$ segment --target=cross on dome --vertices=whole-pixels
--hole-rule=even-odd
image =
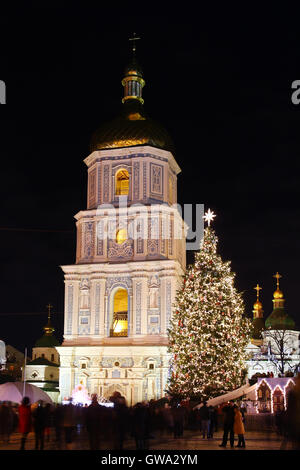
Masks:
[[[48,311],[48,319],[50,319],[51,314],[51,310],[53,307],[50,303],[47,305]]]
[[[51,324],[51,310],[53,307],[50,303],[47,305],[48,313],[48,321],[47,325],[43,328],[45,332],[46,335],[51,336],[55,330]]]
[[[254,287],[254,290],[258,291],[257,292],[257,300],[259,300],[259,291],[263,289],[259,286],[259,285],[258,283],[256,287]]]
[[[272,276],[277,279],[277,288],[279,288],[279,279],[282,277],[278,272],[274,275]]]
[[[136,50],[136,45],[135,41],[142,39],[140,37],[136,37],[136,33],[134,31],[133,36],[132,38],[128,38],[130,39],[128,40],[133,42],[133,45],[132,50],[134,54]]]

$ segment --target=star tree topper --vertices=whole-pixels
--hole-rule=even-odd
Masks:
[[[207,223],[209,228],[211,221],[217,216],[214,213],[214,212],[209,209],[208,210],[203,217],[203,218]]]

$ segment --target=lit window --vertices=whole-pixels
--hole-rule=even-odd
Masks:
[[[129,174],[127,170],[123,169],[117,172],[116,177],[116,195],[128,195],[129,193]]]
[[[119,245],[120,244],[124,243],[127,239],[127,232],[126,228],[122,228],[117,231],[116,237],[116,241]]]
[[[114,306],[112,323],[112,327],[110,333],[111,336],[127,336],[128,332],[128,295],[126,289],[120,289],[115,293],[114,300]]]

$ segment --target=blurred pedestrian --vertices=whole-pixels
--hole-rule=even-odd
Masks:
[[[161,411],[163,418],[163,431],[165,431],[168,433],[166,434],[171,434],[173,431],[174,425],[174,421],[172,411],[170,405],[167,403],[165,403],[164,406]]]
[[[178,403],[172,408],[173,420],[173,425],[174,439],[179,438],[183,436],[184,429],[185,415],[185,408],[183,407]]]
[[[10,435],[11,435],[14,429],[15,421],[15,414],[11,405],[11,402],[7,401],[6,401],[1,405],[0,406],[0,439],[6,444],[8,444],[10,439]]]
[[[62,432],[63,424],[63,405],[57,403],[53,413],[53,421],[55,432],[55,438],[56,446],[59,450],[61,447]]]
[[[46,403],[45,406],[45,439],[48,443],[50,439],[51,428],[53,423],[52,422],[52,410],[51,405],[50,403]]]
[[[223,427],[224,427],[222,443],[218,446],[222,447],[226,447],[228,439],[228,434],[229,436],[230,444],[231,448],[234,448],[234,414],[233,403],[234,402],[230,401],[223,407],[222,412],[223,410],[224,420]]]
[[[88,434],[89,438],[90,450],[100,450],[100,433],[102,422],[102,418],[101,414],[102,408],[99,404],[97,395],[93,393],[91,403],[86,409],[86,427]]]
[[[112,411],[113,427],[114,450],[122,450],[123,448],[124,441],[129,424],[128,422],[129,414],[125,399],[119,392],[114,392],[113,396],[109,400],[115,404]]]
[[[236,447],[246,448],[245,447],[245,441],[244,437],[245,431],[243,422],[243,418],[242,414],[237,405],[233,405],[234,413],[234,433],[238,435],[238,443]]]
[[[32,427],[32,415],[31,410],[30,401],[29,397],[25,396],[22,400],[22,402],[18,409],[19,419],[19,431],[22,435],[21,439],[21,443],[20,450],[25,450],[25,445],[28,434],[31,431]]]
[[[75,406],[73,405],[71,399],[70,402],[66,405],[64,405],[63,410],[63,419],[62,421],[65,435],[66,449],[71,450],[73,446],[73,442],[75,437],[76,422],[75,417]]]
[[[137,403],[132,410],[132,436],[134,437],[136,444],[136,450],[143,450],[148,449],[149,429],[149,408],[141,403]]]
[[[40,400],[37,407],[36,407],[32,413],[33,421],[33,425],[35,436],[35,450],[43,450],[44,448],[44,438],[46,423],[46,413],[44,405],[43,407],[43,402],[44,401]]]
[[[205,437],[209,438],[209,430],[210,418],[209,420],[210,415],[208,406],[206,401],[204,401],[202,406],[199,411],[200,418],[201,420],[201,428],[203,439],[205,439]]]
[[[217,413],[214,407],[213,406],[209,406],[209,421],[208,438],[213,438],[213,435],[216,430],[217,426]]]

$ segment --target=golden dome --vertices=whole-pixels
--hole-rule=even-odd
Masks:
[[[254,287],[254,291],[255,289],[257,293],[257,299],[253,306],[254,310],[262,310],[262,304],[259,300],[259,291],[263,288],[261,288],[258,283],[256,287]]]
[[[254,303],[253,308],[256,310],[262,309],[262,303],[258,300]]]
[[[140,145],[149,145],[173,152],[174,152],[174,145],[169,135],[163,127],[148,117],[142,108],[142,105],[136,100],[130,100],[121,106],[123,107],[118,118],[101,126],[94,134],[91,141],[91,151],[124,147],[128,147]]]
[[[283,299],[283,295],[282,291],[278,288],[277,288],[273,295],[274,299]]]
[[[90,149],[91,151],[144,145],[148,145],[172,152],[174,154],[174,145],[172,140],[167,131],[157,122],[151,119],[145,112],[143,107],[142,90],[145,84],[142,72],[134,57],[125,71],[125,75],[122,81],[124,89],[124,96],[122,100],[122,106],[119,115],[112,121],[103,123],[93,135],[91,140]]]

